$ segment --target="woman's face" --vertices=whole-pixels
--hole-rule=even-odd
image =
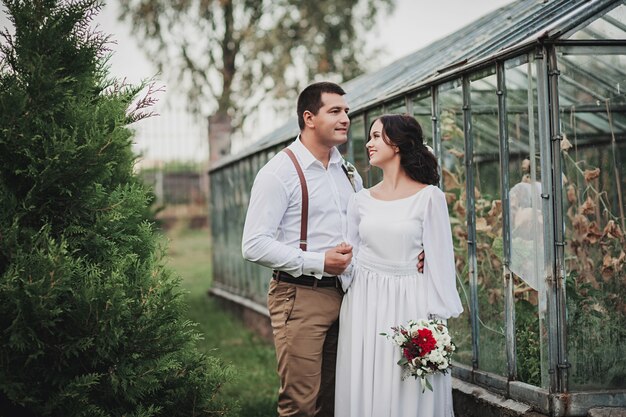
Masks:
[[[382,130],[383,126],[381,121],[378,120],[374,122],[370,131],[369,140],[366,145],[370,162],[370,164],[377,167],[381,167],[395,158],[397,154],[397,148],[386,143],[383,138],[383,134]]]

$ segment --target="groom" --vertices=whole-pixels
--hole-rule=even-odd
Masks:
[[[273,332],[281,384],[278,401],[278,416],[334,417],[335,368],[336,362],[339,312],[343,295],[338,277],[352,261],[352,247],[346,243],[347,229],[346,211],[350,196],[362,188],[362,178],[355,172],[352,184],[337,147],[347,141],[350,122],[344,90],[338,85],[330,82],[319,82],[308,86],[300,93],[297,103],[298,122],[301,132],[297,139],[283,151],[274,156],[257,174],[252,190],[242,240],[243,258],[274,270],[268,293],[268,305]]]

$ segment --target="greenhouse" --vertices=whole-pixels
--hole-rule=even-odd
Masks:
[[[626,202],[626,2],[613,0],[519,0],[380,70],[343,83],[351,110],[350,140],[341,150],[358,168],[368,187],[380,180],[381,172],[368,166],[365,144],[370,121],[384,113],[410,113],[419,120],[441,164],[441,186],[447,197],[455,247],[458,287],[465,308],[462,316],[449,322],[458,348],[453,375],[460,380],[475,384],[554,416],[582,416],[596,406],[626,407]],[[244,261],[241,255],[241,236],[250,189],[257,170],[300,133],[294,118],[241,153],[224,158],[210,170],[214,293],[266,315],[265,299],[271,271]]]

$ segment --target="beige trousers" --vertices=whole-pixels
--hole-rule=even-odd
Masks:
[[[278,401],[278,413],[280,417],[292,416],[305,417],[334,417],[335,370],[339,324],[338,320],[342,297],[341,289],[332,287],[317,288],[281,282],[272,279],[269,287],[268,304],[271,320],[278,364],[277,368],[281,383]]]

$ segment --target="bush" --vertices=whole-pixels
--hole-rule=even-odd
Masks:
[[[229,406],[220,402],[219,388],[232,375],[229,367],[196,351],[197,334],[192,323],[184,318],[184,304],[177,278],[163,267],[163,251],[148,216],[149,193],[133,174],[132,132],[126,126],[143,115],[138,110],[126,113],[142,87],[121,86],[107,78],[105,38],[89,29],[90,20],[102,5],[94,0],[3,0],[14,27],[14,34],[4,33],[0,49],[0,406],[9,415],[65,416],[194,416],[229,415]]]

